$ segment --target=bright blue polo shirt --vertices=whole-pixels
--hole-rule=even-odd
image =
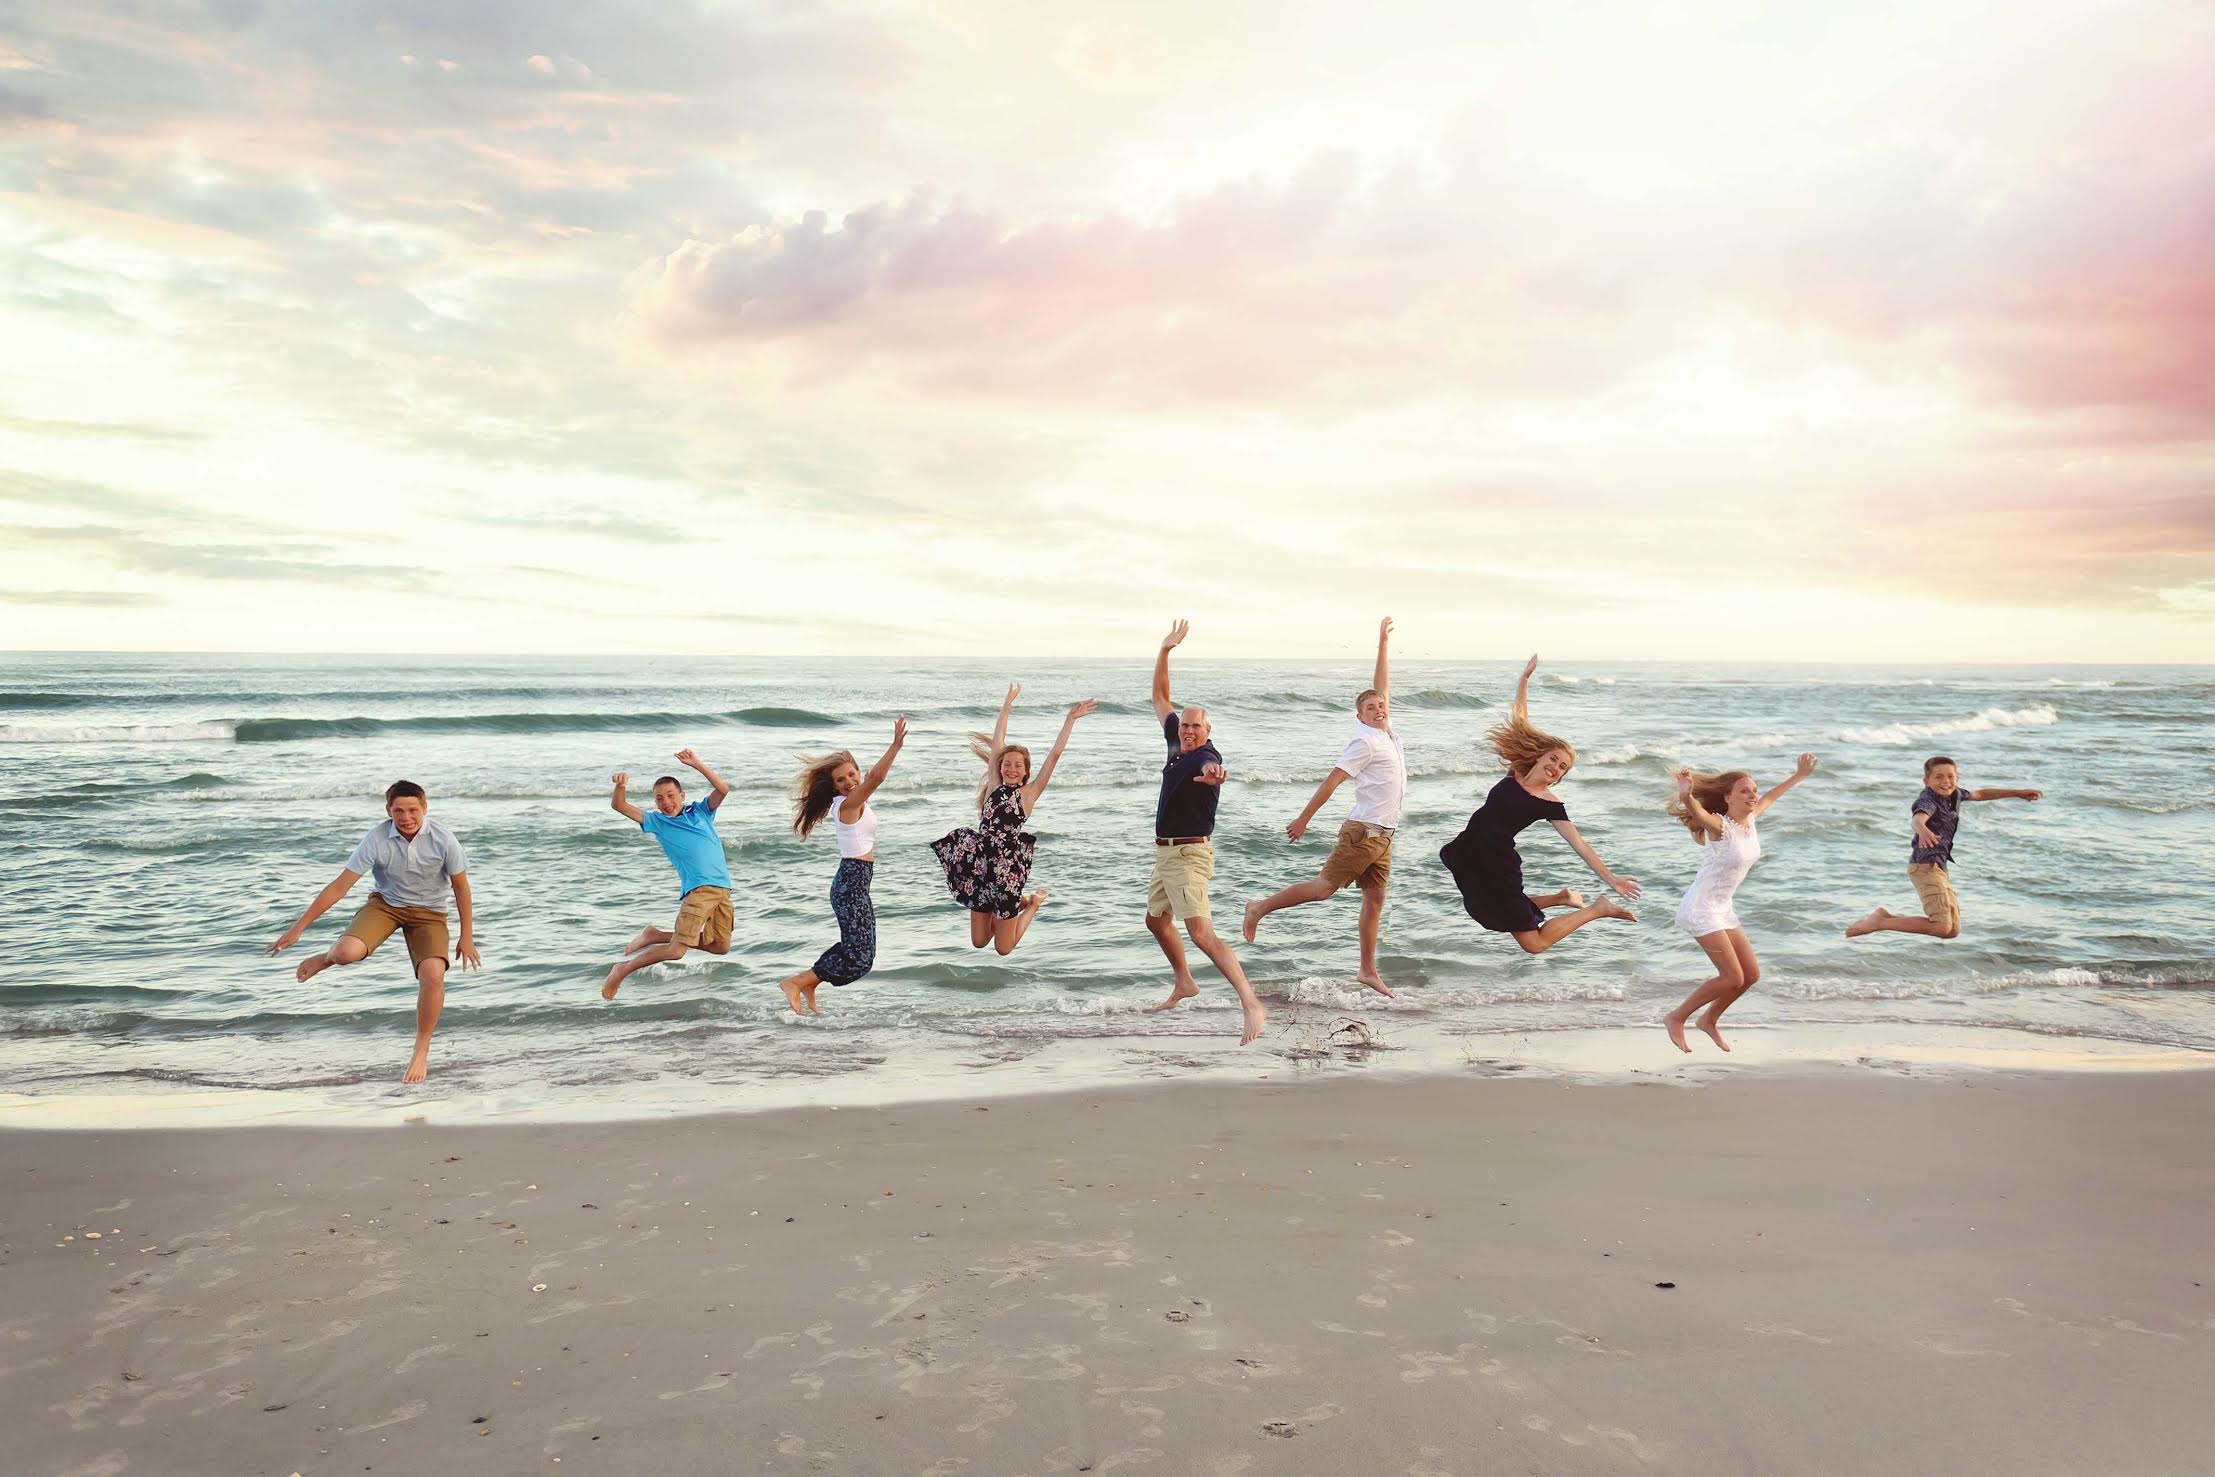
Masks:
[[[730,889],[731,881],[721,843],[714,828],[714,811],[702,800],[687,803],[675,816],[666,816],[652,808],[644,809],[640,823],[641,829],[654,836],[679,875],[680,898],[702,885]]]

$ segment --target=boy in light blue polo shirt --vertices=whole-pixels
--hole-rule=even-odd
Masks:
[[[715,813],[729,793],[729,787],[688,748],[677,752],[676,760],[700,773],[712,787],[705,800],[686,803],[682,784],[673,776],[658,777],[653,787],[654,811],[644,813],[627,800],[628,774],[614,774],[612,807],[655,838],[678,874],[680,902],[673,930],[646,925],[626,946],[625,957],[609,970],[601,991],[604,1000],[613,1000],[625,979],[640,968],[681,958],[694,946],[720,956],[728,952],[733,928],[729,873],[715,825]]]

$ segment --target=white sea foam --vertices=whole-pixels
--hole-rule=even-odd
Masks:
[[[75,744],[94,743],[111,744],[197,742],[228,742],[235,738],[235,725],[227,721],[209,721],[189,724],[163,725],[53,726],[0,724],[0,743],[25,744]]]
[[[2053,725],[2059,721],[2058,709],[2049,704],[2036,704],[2018,709],[1987,708],[1971,716],[1932,723],[1897,723],[1873,727],[1848,728],[1835,731],[1835,738],[1848,742],[1895,746],[1908,744],[1917,740],[1962,733],[1991,731],[1998,728]]]

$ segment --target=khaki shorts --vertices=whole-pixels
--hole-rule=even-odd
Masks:
[[[1149,917],[1168,914],[1180,921],[1209,915],[1207,885],[1214,867],[1214,853],[1211,842],[1204,841],[1178,846],[1156,846],[1154,864],[1149,884],[1147,911]]]
[[[1318,878],[1335,889],[1357,881],[1363,886],[1385,887],[1390,874],[1393,835],[1362,822],[1346,821],[1340,828],[1335,845],[1323,864]]]
[[[1945,928],[1958,928],[1960,919],[1959,904],[1946,867],[1935,863],[1910,863],[1908,870],[1910,879],[1920,899],[1925,915],[1933,922]]]
[[[447,915],[443,908],[400,907],[388,904],[380,894],[372,893],[341,935],[362,941],[367,953],[372,953],[397,930],[403,933],[412,968],[418,968],[427,958],[446,962],[450,953]]]
[[[704,947],[716,952],[727,948],[732,938],[734,921],[730,889],[704,884],[686,893],[680,903],[673,929],[674,942],[689,947]]]

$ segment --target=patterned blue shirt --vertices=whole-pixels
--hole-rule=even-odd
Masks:
[[[1915,841],[1911,846],[1911,863],[1946,865],[1953,859],[1953,843],[1960,819],[1960,805],[1967,796],[1958,786],[1950,796],[1943,796],[1926,786],[1911,806],[1911,814],[1926,816],[1926,827],[1939,843],[1936,847],[1926,847]]]

